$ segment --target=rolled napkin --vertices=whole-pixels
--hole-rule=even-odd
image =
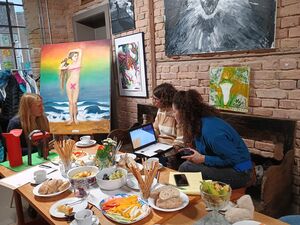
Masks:
[[[232,208],[231,208],[225,212],[225,217],[230,223],[234,223],[242,220],[253,219],[254,213],[254,206],[251,198],[250,195],[245,195],[243,196],[237,200],[237,204],[236,207]]]

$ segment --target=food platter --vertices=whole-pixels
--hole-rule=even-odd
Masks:
[[[125,224],[131,224],[141,220],[148,216],[150,214],[151,210],[147,202],[135,195],[122,194],[118,194],[111,197],[104,199],[100,202],[100,207],[104,216],[118,223]],[[119,209],[115,208],[119,207]],[[115,202],[119,202],[118,206],[118,203]],[[137,215],[136,217],[134,216]]]

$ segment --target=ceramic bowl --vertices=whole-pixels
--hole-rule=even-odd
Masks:
[[[110,167],[103,169],[97,173],[96,178],[97,183],[101,189],[108,190],[114,190],[119,188],[126,184],[127,178],[127,170],[123,169],[124,168],[122,168]],[[123,174],[123,176],[117,179],[111,180],[103,180],[103,178],[104,174],[111,175],[114,171],[118,170],[122,172]]]
[[[67,176],[70,181],[71,184],[74,185],[76,181],[81,180],[87,179],[87,180],[90,186],[96,183],[96,174],[97,174],[99,170],[98,167],[94,166],[81,166],[72,169],[68,171]],[[74,178],[75,175],[82,172],[86,172],[85,171],[93,173],[90,176],[86,177],[78,178]]]

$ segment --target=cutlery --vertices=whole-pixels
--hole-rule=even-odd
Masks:
[[[54,169],[56,170],[53,170],[47,173],[48,176],[50,174],[57,171],[59,169]]]
[[[64,205],[71,206],[81,203],[82,202],[83,202],[84,199],[80,199],[73,202],[69,203],[67,203]]]
[[[49,168],[49,169],[53,167],[46,165],[42,164],[38,166],[44,168]]]

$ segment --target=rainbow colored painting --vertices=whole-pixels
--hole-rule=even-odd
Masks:
[[[210,105],[214,105],[217,108],[225,110],[243,112],[248,112],[249,92],[249,85],[250,67],[217,67],[215,68],[211,68],[210,73],[210,90],[209,101]]]
[[[47,45],[43,46],[41,54],[41,96],[43,97],[45,112],[50,123],[50,129],[52,133],[60,134],[73,133],[83,134],[92,133],[108,133],[110,130],[110,87],[111,65],[111,44],[110,40],[100,40],[98,41],[76,42]]]

